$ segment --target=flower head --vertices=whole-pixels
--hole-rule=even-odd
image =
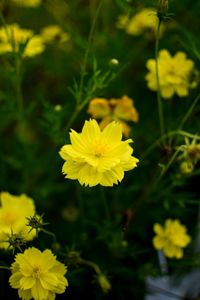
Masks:
[[[196,87],[196,83],[192,81],[192,76],[195,72],[194,67],[194,62],[191,60],[186,58],[186,54],[182,52],[178,52],[172,57],[168,51],[164,49],[159,52],[158,59],[158,68],[160,89],[162,97],[167,99],[172,98],[176,93],[180,97],[187,96],[190,88]],[[156,65],[155,59],[149,59],[146,65],[149,72],[147,74],[145,78],[147,80],[147,84],[150,90],[157,91]]]
[[[166,257],[179,259],[183,257],[183,248],[187,246],[190,243],[191,239],[189,235],[187,234],[187,230],[185,226],[181,224],[179,220],[175,219],[177,220],[166,219],[164,227],[157,223],[154,224],[154,231],[156,235],[153,239],[153,244],[156,250],[163,250],[164,253]]]
[[[51,25],[44,27],[41,32],[41,35],[43,39],[46,43],[56,42],[63,43],[69,40],[69,35],[65,32],[64,32],[60,26],[56,25]]]
[[[117,121],[121,123],[122,127],[122,131],[125,137],[128,137],[130,133],[131,127],[125,122],[129,121],[134,122],[138,122],[139,116],[138,112],[134,106],[134,101],[130,98],[128,96],[124,95],[123,97],[117,99],[113,98],[109,100],[108,100],[104,98],[95,98],[91,100],[89,105],[88,112],[93,118],[97,119],[101,119],[100,126],[101,129],[105,128],[109,123],[113,121]]]
[[[38,35],[34,35],[34,33],[32,30],[24,29],[20,28],[19,25],[14,23],[14,24],[7,25],[5,29],[5,27],[1,27],[0,30],[0,54],[3,54],[9,52],[14,52],[18,53],[20,51],[20,47],[23,45],[25,47],[23,52],[23,56],[26,57],[32,57],[39,54],[44,51],[45,46],[44,45],[42,38]]]
[[[12,0],[13,3],[19,6],[30,7],[36,7],[40,5],[42,1],[43,0]]]
[[[12,195],[7,192],[2,192],[0,195],[1,204],[0,211],[0,248],[9,248],[9,240],[10,236],[14,234],[18,234],[24,240],[28,241],[34,238],[36,234],[35,230],[30,231],[32,227],[26,226],[27,222],[26,218],[35,215],[35,208],[33,200],[24,194],[17,196]]]
[[[55,295],[64,293],[67,286],[68,286],[68,282],[64,275],[66,274],[67,269],[65,265],[56,260],[56,258],[50,250],[46,250],[42,252],[34,247],[32,247],[25,250],[24,253],[17,254],[15,257],[15,262],[11,266],[11,270],[12,274],[9,279],[9,282],[12,288],[18,289],[18,294],[20,298],[27,300],[31,299],[38,300],[51,300],[55,299]]]
[[[133,149],[128,145],[133,141],[130,139],[122,142],[122,128],[120,124],[116,122],[113,122],[108,125],[101,131],[99,126],[96,120],[92,119],[85,122],[81,134],[71,129],[70,135],[71,145],[64,145],[61,149],[59,153],[66,162],[64,164],[62,170],[65,175],[65,178],[73,179],[73,180],[77,179],[81,185],[90,186],[95,186],[99,184],[105,186],[113,186],[113,184],[117,184],[124,178],[124,172],[132,169],[136,167],[138,159],[132,156]]]
[[[119,17],[117,23],[117,27],[120,28],[125,29],[125,31],[129,34],[134,36],[138,36],[142,34],[146,31],[149,31],[154,33],[155,34],[157,28],[158,22],[158,18],[157,18],[155,10],[151,8],[144,8],[131,17],[126,16],[128,15],[123,15]],[[163,31],[163,27],[162,25],[161,32]]]

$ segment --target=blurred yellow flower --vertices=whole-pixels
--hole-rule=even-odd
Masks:
[[[68,286],[68,282],[64,275],[66,274],[67,269],[65,265],[56,260],[56,256],[48,249],[42,252],[34,247],[32,247],[25,250],[24,253],[17,254],[15,257],[15,262],[11,266],[11,270],[12,274],[9,279],[9,282],[12,288],[18,289],[19,298],[26,300],[34,299],[35,300],[51,300],[55,299],[56,294],[60,294],[64,293],[67,286]]]
[[[91,187],[99,184],[105,186],[112,186],[121,182],[124,176],[124,172],[132,169],[136,167],[139,160],[133,156],[131,156],[133,150],[129,145],[129,143],[134,142],[130,139],[122,142],[122,126],[117,122],[113,122],[108,125],[101,131],[99,126],[95,119],[91,120],[85,122],[81,133],[71,130],[70,135],[71,145],[64,145],[59,153],[64,160],[66,161],[63,166],[62,171],[66,176],[65,177],[73,180],[77,179],[81,185],[89,186]]]
[[[0,248],[8,248],[9,244],[7,241],[12,232],[14,234],[19,234],[24,240],[28,241],[33,239],[36,235],[36,230],[31,230],[31,226],[26,226],[27,222],[26,217],[34,216],[35,212],[35,208],[33,200],[24,194],[17,196],[12,195],[7,192],[1,192],[0,197],[1,204],[0,209]]]
[[[19,52],[20,48],[21,45],[25,45],[26,41],[27,42],[23,54],[24,57],[32,57],[39,54],[44,51],[45,47],[42,38],[38,35],[34,35],[34,32],[31,30],[19,28],[21,27],[17,24],[15,23],[13,24],[7,25],[5,29],[5,27],[1,27],[0,30],[0,54],[3,54],[9,52]]]
[[[30,7],[35,7],[39,6],[42,2],[42,0],[11,0],[13,3],[19,6]]]
[[[130,133],[131,128],[130,127],[126,122],[127,121],[138,122],[139,116],[138,112],[134,106],[134,101],[130,98],[128,96],[124,95],[124,96],[118,99],[111,98],[113,99],[108,100],[104,98],[95,98],[91,100],[89,105],[88,112],[93,118],[98,119],[102,119],[99,125],[101,129],[105,128],[109,123],[113,121],[117,121],[121,123],[122,127],[122,131],[125,137],[128,137]]]
[[[57,25],[50,25],[45,27],[44,27],[41,32],[41,35],[43,39],[46,43],[56,42],[63,43],[69,40],[70,38],[68,34],[67,33],[63,31],[61,27]]]
[[[151,8],[144,8],[131,17],[130,17],[126,15],[119,16],[117,23],[117,27],[123,29],[125,29],[126,32],[131,35],[138,36],[142,34],[146,31],[149,31],[154,33],[155,34],[158,24],[158,18],[156,15],[155,9]],[[161,27],[161,34],[163,31],[163,24]]]
[[[187,96],[190,88],[195,88],[198,83],[192,82],[192,76],[194,72],[194,62],[191,60],[186,58],[186,54],[182,52],[178,52],[172,57],[168,51],[164,49],[159,52],[158,59],[158,65],[159,81],[161,93],[162,97],[167,99],[173,97],[175,93],[180,97]],[[147,80],[147,84],[150,90],[157,91],[156,67],[155,59],[149,59],[146,65],[149,72],[148,73],[145,78]]]
[[[185,226],[181,224],[179,220],[175,219],[175,220],[170,219],[166,219],[164,227],[157,223],[154,224],[154,231],[156,235],[153,239],[153,244],[156,250],[163,250],[164,253],[166,257],[179,259],[183,257],[183,250],[182,248],[186,247],[191,241],[191,237],[187,234],[187,230]]]

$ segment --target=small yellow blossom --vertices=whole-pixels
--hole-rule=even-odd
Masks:
[[[154,33],[155,34],[158,24],[158,18],[156,15],[155,9],[151,8],[144,8],[131,17],[126,16],[128,15],[123,15],[119,17],[117,23],[117,27],[123,29],[129,34],[134,36],[138,36],[142,34],[146,31],[149,31]],[[161,27],[161,34],[163,31],[163,24]]]
[[[181,248],[184,248],[190,243],[191,239],[189,235],[187,234],[187,230],[185,226],[181,224],[179,220],[175,219],[175,220],[170,219],[166,219],[164,227],[157,223],[154,224],[154,231],[156,235],[153,239],[153,244],[156,250],[163,250],[164,253],[166,257],[179,259],[183,257],[183,249]]]
[[[67,286],[68,286],[68,282],[64,275],[66,274],[67,269],[65,265],[56,260],[56,256],[48,249],[42,252],[34,247],[32,247],[25,250],[24,253],[17,254],[15,257],[15,262],[11,266],[11,270],[12,274],[9,279],[9,282],[12,288],[18,289],[19,298],[26,300],[34,299],[35,300],[54,300],[56,295],[64,293]]]
[[[158,68],[160,89],[162,97],[167,99],[172,98],[176,93],[180,97],[187,96],[190,88],[196,87],[195,83],[190,81],[192,77],[194,70],[194,62],[191,60],[186,58],[186,54],[182,52],[178,52],[173,56],[166,50],[164,49],[159,52],[158,59]],[[157,91],[156,66],[155,59],[149,59],[146,65],[149,72],[148,73],[145,78],[147,81],[148,88],[153,91]]]
[[[89,105],[88,112],[93,118],[97,119],[101,119],[100,126],[101,129],[104,129],[109,123],[113,121],[117,121],[121,123],[122,127],[122,131],[125,137],[128,137],[131,129],[129,125],[126,123],[127,121],[138,122],[139,116],[138,112],[134,106],[134,101],[130,98],[128,96],[124,95],[124,96],[118,99],[111,98],[113,99],[108,100],[104,98],[95,98],[91,100]]]
[[[81,185],[89,186],[91,187],[99,184],[105,186],[112,186],[121,182],[124,176],[124,172],[132,169],[136,167],[138,162],[138,159],[130,155],[134,152],[129,144],[133,141],[130,139],[122,142],[122,126],[117,122],[113,122],[108,125],[101,131],[99,126],[95,119],[91,119],[85,122],[81,133],[71,130],[70,135],[71,145],[64,145],[59,153],[64,160],[66,161],[63,166],[62,171],[65,175],[65,178],[76,180],[77,179]]]
[[[14,4],[19,6],[26,7],[35,7],[39,6],[42,2],[42,0],[11,0]]]
[[[64,43],[69,40],[69,35],[65,32],[64,32],[60,26],[56,25],[50,25],[45,27],[44,27],[41,32],[41,35],[43,39],[46,43],[50,43],[55,42]]]
[[[19,234],[24,240],[28,241],[34,238],[36,234],[36,230],[31,230],[31,226],[26,226],[27,222],[27,217],[32,217],[35,213],[35,208],[33,200],[24,194],[17,196],[12,195],[7,192],[2,192],[0,195],[0,200],[1,204],[0,209],[0,248],[8,248],[9,244],[7,241],[9,236],[12,234]]]
[[[27,43],[24,50],[23,55],[25,57],[32,57],[39,54],[44,51],[45,47],[42,38],[38,35],[34,35],[34,33],[32,30],[24,29],[20,28],[19,25],[14,23],[14,24],[7,25],[5,29],[5,27],[1,27],[0,30],[0,54],[3,54],[9,52],[14,52],[18,53],[20,48],[20,45]]]

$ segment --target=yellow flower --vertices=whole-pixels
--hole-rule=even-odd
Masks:
[[[20,6],[29,7],[35,7],[39,6],[42,2],[42,0],[12,0],[13,3]]]
[[[69,35],[65,32],[62,29],[62,28],[57,25],[51,25],[44,27],[41,32],[41,35],[43,39],[46,43],[57,42],[63,43],[69,40]]]
[[[7,25],[6,28],[2,27],[0,29],[0,54],[6,53],[9,52],[19,52],[20,46],[21,44],[25,44],[27,41],[23,55],[25,57],[32,57],[39,54],[44,51],[45,47],[42,38],[38,35],[34,35],[34,33],[32,30],[24,29],[20,28],[19,25],[14,23],[14,24]]]
[[[93,118],[98,119],[103,119],[100,123],[100,128],[103,129],[111,122],[113,121],[117,121],[121,123],[122,127],[122,131],[125,137],[128,137],[130,133],[131,128],[130,127],[126,122],[127,121],[138,122],[139,116],[137,111],[135,107],[134,106],[134,101],[130,98],[128,96],[124,95],[124,96],[118,99],[111,98],[113,99],[108,100],[104,98],[95,98],[91,100],[89,105],[88,112]]]
[[[2,192],[0,195],[1,204],[0,211],[0,248],[8,248],[9,244],[10,243],[6,242],[11,233],[15,234],[19,234],[24,240],[28,241],[34,238],[36,234],[35,230],[30,231],[31,227],[26,225],[27,221],[26,217],[34,216],[35,212],[35,208],[33,200],[24,194],[17,196],[12,195],[7,192]]]
[[[132,169],[136,167],[138,159],[132,156],[133,150],[128,144],[132,142],[131,138],[125,141],[121,141],[122,137],[122,128],[120,124],[116,122],[111,122],[102,132],[96,120],[85,121],[81,134],[71,129],[70,135],[71,145],[64,145],[59,153],[64,160],[66,161],[63,166],[62,171],[66,176],[65,177],[73,180],[77,179],[81,185],[90,186],[95,186],[99,184],[105,186],[112,186],[121,182],[124,176],[124,172]]]
[[[164,253],[166,257],[179,259],[183,257],[183,249],[181,249],[185,247],[190,243],[191,239],[190,237],[187,233],[187,230],[185,226],[181,224],[179,220],[175,219],[177,220],[166,219],[164,227],[157,223],[154,224],[154,231],[156,235],[153,239],[153,244],[156,250],[163,250]]]
[[[144,8],[137,13],[131,17],[126,16],[128,15],[123,15],[119,17],[117,23],[117,27],[123,29],[129,34],[134,36],[138,36],[142,34],[146,31],[149,31],[155,33],[158,25],[158,19],[156,15],[155,9],[151,8]],[[163,26],[161,26],[161,34],[163,31]]]
[[[186,58],[186,54],[182,52],[177,52],[173,58],[168,51],[164,49],[159,52],[158,61],[158,67],[160,88],[162,97],[167,99],[173,97],[175,93],[180,97],[187,96],[190,88],[196,87],[196,84],[192,83],[191,80],[194,70],[194,64],[192,60]],[[149,72],[148,73],[145,78],[147,82],[148,87],[153,91],[157,91],[156,68],[155,59],[149,59],[146,65]]]
[[[25,250],[24,253],[17,254],[15,257],[15,262],[11,266],[11,270],[12,274],[9,279],[9,282],[12,288],[18,289],[18,293],[19,297],[25,300],[29,300],[33,298],[35,300],[54,300],[56,294],[61,294],[65,292],[66,286],[68,286],[68,282],[64,275],[66,274],[67,269],[64,264],[57,261],[51,250],[46,250],[42,252],[34,247],[32,247]]]

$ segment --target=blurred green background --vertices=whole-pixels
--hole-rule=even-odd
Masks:
[[[197,229],[199,190],[199,164],[190,176],[181,176],[176,160],[162,179],[157,182],[161,169],[160,164],[166,164],[172,156],[175,146],[185,143],[183,137],[178,137],[165,149],[159,144],[148,154],[144,156],[145,152],[159,137],[159,122],[157,110],[156,93],[149,90],[144,78],[147,72],[145,65],[147,60],[155,57],[155,36],[146,32],[138,36],[129,35],[122,29],[117,28],[116,24],[119,16],[125,14],[134,14],[144,7],[152,7],[157,10],[158,1],[108,0],[103,1],[96,21],[86,66],[86,74],[84,78],[83,99],[87,97],[94,75],[94,66],[104,74],[108,72],[113,75],[113,79],[105,81],[103,86],[93,90],[90,97],[119,98],[126,94],[132,98],[139,113],[139,122],[131,125],[131,137],[134,141],[134,155],[140,159],[139,167],[127,173],[121,184],[110,188],[96,187],[82,187],[78,182],[65,179],[61,172],[63,162],[58,153],[61,147],[69,142],[68,122],[76,107],[76,103],[73,93],[76,81],[79,85],[85,52],[88,46],[88,38],[100,1],[96,0],[54,0],[47,0],[37,7],[20,7],[8,1],[1,1],[1,12],[6,24],[17,23],[23,28],[33,29],[38,35],[42,28],[51,24],[58,24],[69,36],[69,40],[62,45],[57,42],[47,45],[43,53],[32,58],[24,58],[21,65],[21,87],[23,98],[23,120],[18,118],[18,104],[16,98],[16,77],[12,55],[0,55],[0,62],[0,186],[1,190],[16,195],[25,193],[34,199],[38,214],[44,213],[44,220],[50,223],[45,228],[56,235],[56,242],[48,235],[41,233],[37,239],[30,243],[41,249],[51,248],[68,267],[69,286],[65,294],[57,296],[57,299],[79,299],[85,297],[93,299],[143,299],[146,292],[145,281],[148,276],[160,274],[156,250],[152,247],[153,229],[154,222],[163,223],[166,218],[178,218],[186,225],[193,240],[192,244],[188,247],[186,256],[181,261],[169,260],[169,269],[171,273],[184,273],[194,266],[193,253]],[[200,1],[173,1],[169,2],[169,12],[173,13],[172,19],[165,23],[166,29],[160,40],[159,49],[168,49],[171,54],[182,50],[194,61],[197,71],[200,66],[199,17]],[[167,131],[175,130],[198,93],[198,89],[193,89],[189,96],[182,99],[177,96],[169,100],[162,100]],[[91,261],[98,265],[110,282],[112,289],[105,293],[95,278],[95,270],[89,265],[76,263],[76,259],[71,258],[72,251],[78,252],[85,261]],[[1,271],[0,299],[17,298],[17,292],[11,289],[7,282],[8,276],[7,272]],[[200,107],[198,104],[183,129],[193,134],[199,134],[199,117]],[[85,120],[90,118],[86,105],[69,126],[80,132]],[[1,261],[12,262],[13,258],[11,254],[1,250]],[[120,62],[114,67],[109,61],[114,58]],[[200,261],[196,259],[195,266],[199,265]]]

